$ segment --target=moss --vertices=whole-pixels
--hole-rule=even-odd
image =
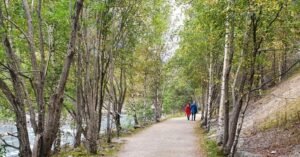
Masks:
[[[297,100],[292,102],[286,105],[285,106],[285,107],[280,110],[279,110],[272,114],[270,115],[274,115],[276,116],[268,117],[266,118],[263,123],[259,124],[258,126],[258,130],[261,131],[266,131],[273,128],[289,128],[294,126],[294,124],[300,123],[300,99]]]
[[[199,147],[201,154],[201,156],[210,157],[222,157],[224,156],[220,149],[219,148],[216,142],[217,141],[212,140],[208,138],[208,134],[206,133],[205,132],[200,126],[196,127],[195,131],[198,137]]]

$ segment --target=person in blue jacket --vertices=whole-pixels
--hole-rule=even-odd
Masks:
[[[192,121],[195,121],[197,112],[198,112],[198,109],[196,104],[194,100],[193,102],[190,108],[191,108],[192,117]]]

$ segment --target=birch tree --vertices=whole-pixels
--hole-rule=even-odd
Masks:
[[[218,121],[218,142],[219,144],[223,144],[227,143],[228,137],[229,113],[229,98],[228,94],[229,86],[228,88],[229,82],[229,77],[231,69],[231,65],[233,57],[234,51],[234,20],[234,11],[233,13],[234,5],[234,0],[228,0],[227,3],[227,11],[225,27],[226,29],[225,36],[224,55],[223,70],[222,75],[221,92]]]

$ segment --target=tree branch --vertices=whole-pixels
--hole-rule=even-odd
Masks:
[[[7,132],[8,135],[13,137],[18,138],[18,135],[15,135],[12,133]]]
[[[265,32],[265,36],[270,30],[270,28],[275,21],[276,21],[279,16],[281,11],[282,11],[283,7],[283,4],[281,4],[280,7],[275,16],[268,25]],[[263,41],[264,37],[263,35],[260,39],[259,44],[259,48],[260,46]]]
[[[13,107],[14,105],[15,97],[13,93],[12,92],[4,81],[0,79],[0,89],[1,89],[3,93],[9,101],[10,102]]]
[[[17,147],[7,143],[4,139],[2,139],[0,140],[4,143],[3,146],[5,147],[9,147],[19,150],[19,147]]]
[[[30,83],[32,88],[34,88],[33,82],[32,78],[31,78],[28,76],[27,76],[21,72],[19,71],[18,70],[17,74],[29,80]],[[14,70],[8,66],[4,64],[1,62],[0,61],[0,65],[1,65],[5,68],[11,72],[12,72],[16,75]],[[35,94],[36,96],[36,92],[34,92]]]
[[[24,36],[28,43],[30,42],[30,41],[27,34],[26,34],[24,30],[19,27],[16,23],[3,15],[3,18],[9,22],[13,25],[14,25],[16,29],[20,31]]]
[[[275,80],[275,79],[280,77],[286,74],[294,67],[299,63],[300,63],[300,60],[297,60],[294,64],[290,66],[287,70],[280,74],[276,76],[272,79],[271,79],[268,81],[267,81],[258,87],[251,90],[245,93],[244,93],[242,97],[246,96],[246,95],[258,90],[262,88],[269,83],[270,83]]]

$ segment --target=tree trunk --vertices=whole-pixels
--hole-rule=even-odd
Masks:
[[[212,112],[212,104],[213,88],[213,55],[211,51],[210,52],[209,67],[208,72],[209,70],[209,74],[208,91],[208,95],[207,112],[207,123],[206,128],[208,132],[210,129],[210,124]]]
[[[117,137],[120,137],[121,130],[122,128],[121,127],[120,114],[121,113],[117,113],[115,116],[115,121],[117,132]]]
[[[272,61],[273,59],[272,64],[272,71],[273,73],[272,78],[273,82],[272,80],[273,83],[271,83],[275,85],[276,83],[276,79],[273,78],[276,78],[277,74],[277,61],[276,56],[276,52],[274,49],[273,53],[273,57],[272,55],[273,58]]]
[[[134,116],[133,114],[134,120],[134,125],[136,126],[140,125],[139,124],[137,116],[136,111],[134,111]]]
[[[79,146],[80,146],[81,142],[81,136],[83,132],[82,125],[82,114],[83,110],[82,97],[82,74],[81,70],[82,66],[81,62],[82,58],[80,53],[78,54],[77,67],[77,79],[76,98],[77,96],[76,101],[76,132],[74,146],[75,148]]]
[[[98,82],[99,83],[95,78],[97,78],[98,66],[97,67],[98,61],[97,56],[96,56],[88,50],[88,43],[85,43],[86,49],[85,51],[86,57],[83,62],[86,63],[84,67],[85,69],[84,85],[82,89],[83,91],[85,102],[84,100],[85,109],[85,113],[86,127],[85,132],[86,132],[85,136],[86,140],[84,144],[85,148],[87,149],[89,153],[94,154],[98,153],[97,152],[97,148],[98,134],[98,129],[100,128],[100,124],[99,119],[100,121],[98,106],[99,108],[97,91],[99,90]],[[86,36],[84,42],[88,42]]]
[[[22,100],[18,100],[18,98],[13,95],[9,88],[5,83],[4,81],[0,79],[0,88],[9,101],[13,108],[16,116],[16,125],[18,133],[18,140],[20,145],[19,148],[19,155],[22,157],[31,157],[32,152],[31,152],[29,140],[27,127],[26,118],[25,112],[24,105],[22,102]]]
[[[57,136],[56,140],[55,138],[54,147],[54,153],[58,153],[61,149],[61,130],[59,129]]]
[[[205,91],[205,95],[204,93],[205,97],[205,101],[203,109],[204,118],[201,124],[204,128],[205,127],[207,126],[207,122],[208,118],[207,120],[208,116],[208,99],[209,95],[208,97],[209,92],[207,88]]]
[[[238,121],[240,113],[240,112],[242,108],[244,97],[241,93],[244,93],[244,89],[247,78],[248,61],[246,57],[248,57],[249,56],[248,51],[249,45],[250,27],[249,29],[250,24],[248,16],[250,15],[248,12],[248,15],[246,19],[246,23],[245,25],[247,30],[244,34],[243,38],[243,42],[240,61],[238,69],[236,73],[234,82],[232,87],[234,104],[233,105],[233,109],[230,121],[229,130],[229,135],[227,143],[225,143],[224,154],[229,154],[235,139],[237,126]],[[239,75],[240,71],[241,73],[240,77],[241,79],[238,88],[235,86],[237,86],[237,79]]]
[[[159,90],[157,86],[156,85],[155,94],[154,100],[155,114],[155,121],[158,122],[160,121],[161,113],[159,101],[158,98],[159,100],[158,90]]]
[[[1,33],[2,41],[3,46],[4,46],[7,58],[8,58],[9,72],[12,82],[13,87],[15,94],[15,96],[4,81],[0,79],[0,88],[2,92],[8,100],[12,107],[13,107],[15,115],[16,115],[16,125],[18,133],[18,138],[20,146],[19,147],[19,155],[22,157],[31,157],[32,153],[30,147],[26,119],[26,115],[24,101],[26,99],[24,94],[26,94],[26,90],[24,86],[23,82],[19,76],[19,69],[20,67],[18,59],[11,46],[11,44],[5,31]],[[3,21],[2,8],[0,5],[0,29],[6,30]],[[34,122],[33,127],[35,126]]]
[[[123,62],[122,63],[121,69],[120,67],[121,73],[119,83],[120,88],[118,88],[119,90],[119,98],[117,100],[117,113],[115,118],[116,118],[115,122],[116,122],[117,131],[117,135],[119,138],[121,130],[122,129],[121,124],[121,115],[124,102],[126,93],[127,92],[126,75],[125,66]]]
[[[255,77],[253,76],[255,75],[256,61],[257,56],[259,53],[258,51],[260,47],[262,42],[261,41],[257,42],[256,36],[257,30],[257,19],[254,13],[251,18],[251,26],[253,45],[253,49],[252,53],[247,57],[251,57],[246,60],[248,60],[247,64],[243,66],[245,72],[247,69],[251,69],[246,73],[244,72],[243,71],[242,80],[240,86],[239,93],[244,93],[244,85],[247,84],[247,97],[246,102],[248,105],[250,98],[250,96]],[[233,111],[230,127],[230,131],[229,138],[226,144],[226,146],[224,150],[224,155],[228,155],[232,149],[233,143],[234,143],[234,139],[239,137],[237,136],[236,138],[238,120],[239,120],[239,116],[242,108],[244,96],[246,96],[243,94],[239,99],[238,104],[235,104]],[[243,50],[247,55],[247,50],[248,36],[248,32],[245,36],[244,41],[244,45]],[[247,73],[248,73],[249,73],[249,77],[247,80]]]
[[[233,12],[234,0],[228,0],[227,12],[226,21],[226,29],[224,55],[224,60],[222,76],[221,93],[219,109],[218,126],[217,134],[218,136],[218,144],[226,144],[228,139],[228,129],[229,113],[229,109],[228,88],[229,76],[231,69],[231,65],[233,57],[234,49],[234,44],[233,46],[234,38],[234,16]]]
[[[107,118],[108,118],[107,123],[108,121],[107,126],[107,133],[108,137],[107,138],[107,142],[111,142],[111,134],[110,115],[111,105],[113,105],[113,110],[116,111],[116,105],[115,107],[116,100],[116,96],[114,90],[115,90],[114,87],[113,76],[114,78],[114,67],[113,56],[112,52],[110,52],[109,57],[110,57],[109,74],[109,82],[110,88],[109,90],[111,99],[110,99]],[[118,113],[115,113],[115,123],[118,130],[116,115],[117,117]]]
[[[243,97],[239,99],[235,105],[233,110],[232,117],[230,122],[229,137],[227,143],[224,148],[224,154],[227,155],[230,153],[231,148],[234,141],[234,140],[236,133],[237,124],[239,119],[240,112],[243,104]]]
[[[108,104],[107,115],[107,143],[111,143],[111,137],[112,139],[111,135],[112,137],[111,133],[111,129],[110,125],[111,127],[110,121],[111,123],[111,116],[110,118],[111,112],[111,103]]]
[[[147,98],[147,75],[148,77],[147,72],[144,72],[144,76],[143,89],[143,108],[144,106],[143,113],[143,121],[145,122],[147,117],[146,116],[147,100],[146,102]]]
[[[284,49],[281,59],[281,66],[280,64],[281,68],[281,73],[280,74],[286,71],[287,69],[287,50],[288,52],[287,48],[287,44],[285,42],[284,45]],[[284,75],[282,76],[280,76],[280,80],[286,76]]]
[[[97,110],[94,110],[93,107],[89,107],[89,111],[90,115],[87,125],[86,147],[89,153],[93,154],[97,154],[97,148],[98,132],[97,133],[98,125],[98,119],[99,119],[97,115],[99,115],[98,114]]]
[[[19,148],[20,153],[19,151],[21,157],[31,157],[32,152],[31,152],[29,139],[27,127],[26,118],[25,112],[24,105],[18,104],[14,104],[19,106],[18,108],[17,106],[18,113],[17,111],[16,118],[17,120],[16,125],[18,133],[18,139],[20,144]]]
[[[205,109],[204,111],[205,107],[205,97],[206,93],[205,90],[206,90],[204,86],[202,84],[202,92],[201,101],[202,99],[201,106],[201,121],[205,120],[204,119],[204,113]]]
[[[35,146],[42,147],[43,147],[43,138],[39,138],[43,136],[44,126],[45,113],[44,104],[44,80],[42,70],[45,70],[43,69],[39,69],[39,66],[37,61],[36,54],[34,38],[34,28],[32,22],[32,18],[30,9],[27,0],[22,0],[23,4],[23,6],[26,16],[28,31],[28,43],[30,51],[31,57],[31,65],[33,76],[33,89],[36,94],[36,99],[38,110],[38,121],[36,133],[37,137],[36,141],[39,143]],[[39,3],[38,15],[39,17],[39,26],[41,30],[41,15],[40,17],[41,4]],[[42,64],[44,64],[44,56],[43,47],[41,46],[41,50],[40,48],[41,54]],[[42,37],[40,33],[40,38],[41,42],[43,42]],[[35,152],[34,155],[37,154],[42,153],[41,151],[39,152]],[[43,148],[37,148],[36,151],[38,150],[42,150]],[[42,45],[44,44],[42,43],[39,44]]]
[[[59,123],[61,112],[62,105],[63,101],[63,96],[66,83],[75,52],[75,45],[77,34],[79,17],[82,9],[83,3],[84,0],[77,0],[75,9],[75,13],[73,17],[72,23],[72,27],[70,35],[68,48],[67,53],[62,71],[58,85],[54,93],[51,97],[49,103],[48,113],[46,119],[45,127],[43,135],[43,148],[38,152],[42,152],[44,153],[37,156],[41,156],[46,157],[50,156],[52,145],[57,135],[57,134],[59,127]]]

